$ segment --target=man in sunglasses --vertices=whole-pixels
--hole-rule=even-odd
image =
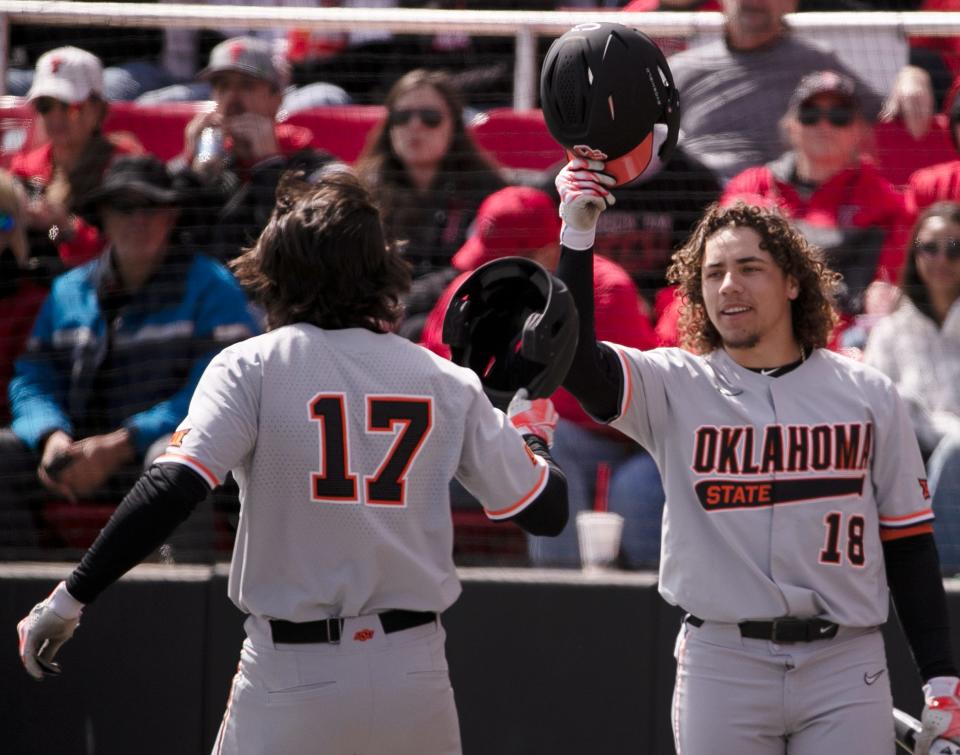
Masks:
[[[688,152],[712,169],[724,184],[745,168],[775,159],[784,150],[777,125],[801,76],[817,70],[830,69],[853,75],[834,51],[793,31],[783,17],[796,11],[799,0],[721,0],[725,23],[722,39],[694,46],[669,58],[669,65],[683,100],[682,143]],[[905,64],[898,74],[884,110],[892,115],[900,115],[916,139],[926,133],[933,113],[933,95],[929,77],[924,70]],[[880,113],[884,93],[866,86],[864,76],[857,76],[858,90],[867,119],[872,120]]]
[[[863,147],[870,131],[854,79],[835,71],[817,71],[804,77],[793,93],[781,125],[791,149],[768,164],[747,169],[730,181],[720,202],[729,205],[739,199],[768,206],[776,206],[793,220],[809,241],[825,251],[830,267],[844,275],[838,302],[844,326],[850,326],[855,316],[873,308],[873,300],[883,301],[880,293],[888,282],[896,279],[902,265],[909,221],[904,198],[863,155]],[[863,347],[859,328],[846,333],[842,345]]]
[[[309,129],[276,121],[284,93],[290,82],[290,70],[286,61],[275,54],[269,41],[251,37],[235,37],[222,42],[212,50],[208,65],[198,76],[211,83],[215,109],[199,114],[186,125],[183,151],[170,167],[178,172],[189,167],[201,177],[209,190],[197,216],[186,219],[200,249],[223,261],[234,258],[256,240],[272,213],[279,176],[290,169],[313,173],[331,161],[331,155],[310,148],[314,137]]]
[[[35,322],[26,350],[16,364],[10,387],[12,426],[0,432],[0,512],[35,512],[47,500],[118,503],[144,465],[159,453],[185,413],[195,386],[210,359],[220,348],[258,332],[244,295],[231,274],[216,261],[171,246],[171,233],[187,194],[155,157],[123,157],[109,170],[100,189],[89,196],[110,242],[102,256],[57,278]],[[36,544],[37,532],[0,530],[0,545],[12,547],[9,555],[18,556],[16,548]]]

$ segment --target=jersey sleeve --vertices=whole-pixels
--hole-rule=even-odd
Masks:
[[[668,409],[665,374],[655,355],[664,351],[644,352],[610,343],[620,362],[624,377],[624,385],[617,417],[610,421],[611,426],[624,433],[652,453],[656,447],[659,434],[658,428],[666,428]]]
[[[534,501],[547,484],[549,468],[544,459],[534,454],[503,412],[494,408],[480,388],[478,381],[467,416],[463,445],[456,477],[471,494],[480,501],[488,517],[495,520],[506,519],[517,515]]]
[[[201,377],[190,404],[187,416],[173,435],[165,453],[155,460],[159,464],[173,463],[187,466],[199,474],[211,488],[221,484],[230,470],[238,467],[256,444],[261,389],[261,373],[259,361],[244,355],[240,349],[231,347],[223,351],[213,359]]]
[[[907,409],[892,383],[885,381],[885,416],[879,416],[875,429],[875,451],[873,455],[871,472],[875,497],[878,503],[881,540],[885,541],[919,534],[932,532],[933,511],[922,458],[919,447]]]

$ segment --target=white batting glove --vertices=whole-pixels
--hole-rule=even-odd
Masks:
[[[45,674],[59,674],[61,670],[59,665],[52,660],[60,648],[73,634],[78,624],[83,605],[69,594],[62,581],[45,600],[38,604],[17,625],[20,658],[27,672],[37,680],[42,680]]]
[[[548,447],[552,446],[555,428],[559,418],[553,403],[549,398],[545,399],[528,400],[526,389],[521,388],[515,395],[508,406],[506,414],[516,429],[523,435],[535,435],[545,442]]]
[[[949,744],[960,745],[960,677],[933,677],[923,687],[925,703],[921,719],[922,729],[916,738],[914,755],[933,755],[953,752]]]
[[[561,243],[568,248],[582,250],[592,248],[594,241],[597,221],[601,212],[615,203],[615,198],[609,190],[616,183],[614,178],[602,172],[604,168],[604,162],[582,158],[575,158],[562,168],[554,181],[561,200],[559,213],[563,221],[560,236]]]

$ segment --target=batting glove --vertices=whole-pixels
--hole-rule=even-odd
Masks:
[[[568,248],[581,250],[593,247],[597,221],[600,213],[616,201],[609,189],[617,183],[612,176],[602,172],[604,168],[604,162],[582,158],[574,158],[558,173],[555,183],[561,200],[560,215],[563,220],[560,237],[561,243]]]
[[[552,446],[555,428],[559,418],[552,401],[548,399],[528,400],[526,389],[521,388],[515,395],[508,406],[506,414],[514,426],[522,435],[533,435],[539,437],[548,447]]]
[[[913,755],[932,755],[936,753],[951,752],[951,749],[942,749],[949,743],[960,744],[960,679],[956,677],[933,677],[923,687],[925,703],[921,719],[922,729],[917,736]]]
[[[59,674],[61,670],[59,665],[52,660],[60,648],[73,634],[78,624],[83,605],[67,592],[65,582],[61,582],[45,600],[35,606],[28,615],[18,623],[19,651],[21,660],[27,672],[37,680],[42,680],[45,674]]]

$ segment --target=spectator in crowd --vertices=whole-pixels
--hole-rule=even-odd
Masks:
[[[405,242],[404,256],[413,266],[414,278],[449,267],[451,258],[464,242],[478,206],[486,196],[504,187],[505,183],[496,165],[480,151],[466,130],[460,96],[447,74],[441,72],[418,69],[405,74],[391,88],[386,99],[387,117],[373,128],[357,161],[357,172],[370,188],[381,207],[388,236],[391,240]]]
[[[101,187],[88,198],[98,208],[110,245],[100,257],[57,278],[39,313],[25,351],[16,364],[9,390],[13,422],[0,434],[0,515],[7,518],[0,527],[0,543],[6,546],[35,546],[37,534],[30,521],[43,501],[59,499],[118,502],[143,465],[164,449],[169,435],[185,415],[191,394],[210,358],[224,346],[258,331],[243,293],[228,270],[209,258],[169,247],[169,237],[185,197],[162,163],[151,156],[122,157],[108,170]]]
[[[707,207],[720,198],[721,186],[712,172],[678,145],[671,154],[666,164],[660,163],[655,150],[652,162],[639,178],[616,189],[616,203],[601,215],[598,222],[595,251],[622,266],[633,279],[650,310],[658,313],[666,283],[665,275],[673,250],[683,243]],[[559,202],[554,179],[566,160],[546,169],[537,185]]]
[[[918,213],[936,202],[960,200],[960,158],[918,169],[909,178],[906,192],[908,208],[912,213]],[[960,97],[955,94],[949,108],[949,124],[950,136],[955,149],[960,154]]]
[[[909,221],[903,196],[863,156],[862,148],[870,130],[853,79],[835,71],[820,71],[803,77],[790,99],[782,125],[790,150],[766,165],[751,167],[729,181],[721,201],[729,205],[738,200],[776,206],[794,221],[809,241],[825,251],[830,267],[843,275],[843,287],[837,303],[847,323],[864,311],[865,293],[873,281],[895,281],[902,265]]]
[[[0,171],[0,426],[5,426],[11,422],[7,394],[8,384],[12,374],[14,361],[22,351],[36,315],[47,293],[46,283],[31,266],[25,226],[26,196],[24,190],[12,175],[5,171]]]
[[[777,125],[801,77],[813,71],[829,69],[852,75],[834,53],[803,40],[791,32],[782,17],[796,9],[797,0],[722,0],[725,22],[724,39],[691,48],[668,58],[676,85],[683,95],[682,144],[725,182],[748,167],[772,161],[784,151]],[[933,113],[933,97],[928,75],[923,70],[908,66],[901,70],[886,109],[890,116],[900,116],[915,136],[926,132]],[[871,122],[881,110],[881,96],[857,82],[865,118]]]
[[[172,161],[171,169],[178,173],[189,168],[199,175],[207,188],[205,199],[195,215],[182,223],[192,231],[191,240],[195,247],[222,261],[233,259],[256,240],[271,215],[280,176],[288,170],[303,171],[308,178],[332,161],[331,156],[310,148],[313,138],[309,129],[277,122],[277,115],[289,76],[289,68],[285,60],[275,54],[269,41],[250,37],[227,39],[212,50],[208,65],[198,76],[211,83],[215,109],[198,115],[186,125],[183,154]]]
[[[442,356],[450,358],[450,349],[442,340],[442,326],[447,307],[457,289],[473,270],[492,260],[511,255],[529,257],[552,271],[559,262],[559,216],[556,202],[545,192],[529,187],[509,186],[492,194],[480,204],[471,235],[452,258],[452,267],[460,273],[444,291],[426,320],[421,341],[422,345]],[[560,389],[551,397],[561,420],[557,424],[551,453],[566,475],[571,512],[593,509],[599,495],[601,506],[605,505],[604,489],[606,476],[631,457],[646,454],[618,432],[602,426],[590,419],[567,391]],[[597,254],[594,258],[597,333],[601,339],[624,339],[635,348],[648,349],[657,346],[651,325],[642,311],[636,286],[621,266]],[[580,565],[574,516],[557,538],[529,536],[529,552],[533,564],[569,566]],[[650,463],[654,475],[643,480],[643,490],[630,505],[639,508],[648,498],[662,498],[655,466]],[[626,536],[624,544],[628,561],[636,541]],[[631,520],[624,528],[631,534],[635,529]],[[630,518],[635,512],[632,507],[626,514]],[[659,505],[654,516],[659,521]]]
[[[928,476],[936,520],[934,530],[942,568],[952,573],[960,572],[960,302],[960,202],[938,202],[924,210],[914,226],[900,283],[902,295],[897,309],[873,327],[864,355],[865,361],[887,374],[896,384],[909,409],[922,451],[928,456]]]
[[[128,134],[122,137],[103,135],[102,130],[108,107],[103,94],[103,71],[100,59],[86,51],[69,46],[54,49],[38,58],[34,80],[27,96],[41,123],[48,141],[40,147],[14,156],[10,171],[25,183],[29,197],[25,218],[31,253],[52,274],[95,258],[103,249],[105,241],[98,228],[79,217],[75,211],[99,185],[105,171],[118,156],[143,150]]]

